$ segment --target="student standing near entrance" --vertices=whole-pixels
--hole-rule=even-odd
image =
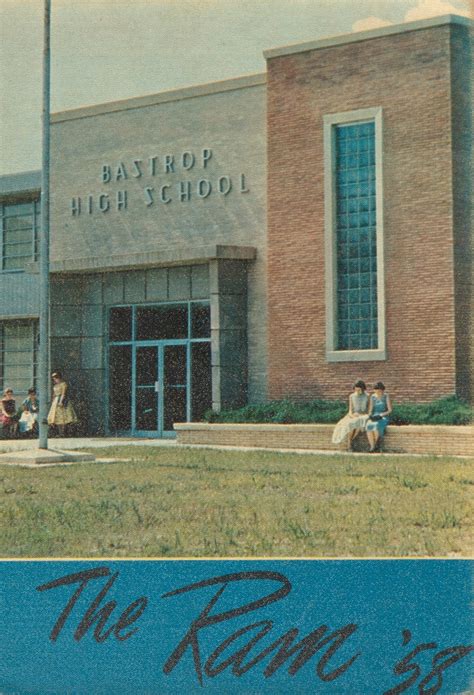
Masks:
[[[374,393],[370,395],[369,404],[369,417],[366,428],[370,448],[368,452],[372,453],[380,451],[381,443],[380,439],[384,436],[385,430],[389,422],[389,416],[392,411],[392,407],[390,397],[385,391],[385,385],[381,382],[377,382],[374,386]]]
[[[60,436],[64,436],[68,426],[78,422],[77,417],[73,407],[67,396],[68,384],[64,381],[60,372],[57,371],[52,373],[53,385],[53,398],[50,410],[48,416],[48,424],[56,426]]]

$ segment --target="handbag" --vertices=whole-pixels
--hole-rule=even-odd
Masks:
[[[372,415],[368,418],[372,421],[377,422],[381,420],[382,418],[382,416],[380,415]]]

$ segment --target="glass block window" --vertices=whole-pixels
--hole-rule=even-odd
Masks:
[[[374,349],[378,347],[377,308],[376,192],[375,131],[375,121],[359,122],[334,126],[335,146],[335,223],[336,245],[336,290],[337,294],[336,309],[336,350],[351,350]]]
[[[37,374],[38,326],[37,321],[6,321],[0,323],[0,388],[2,392],[7,387],[11,387],[16,396],[25,395],[30,387],[36,386]]]
[[[38,233],[40,222],[40,205],[39,200],[17,204],[8,204],[0,205],[0,243],[1,247],[0,270],[6,271],[23,270],[27,263],[36,260],[38,252]]]

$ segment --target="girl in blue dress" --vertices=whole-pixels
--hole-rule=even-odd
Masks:
[[[380,439],[384,434],[389,421],[389,416],[392,411],[392,407],[389,395],[385,391],[385,385],[381,382],[377,382],[374,386],[374,393],[370,395],[369,404],[369,418],[367,422],[366,428],[369,445],[369,452],[372,453],[380,450],[381,443]]]

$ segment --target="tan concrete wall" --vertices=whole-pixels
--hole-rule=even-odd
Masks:
[[[264,239],[265,183],[265,86],[259,85],[215,94],[202,94],[192,98],[176,99],[149,106],[134,106],[118,111],[88,115],[87,109],[74,113],[85,116],[52,122],[52,168],[51,181],[53,193],[51,258],[102,256],[149,251],[165,246],[204,243],[239,244],[261,246]],[[233,189],[225,196],[214,191],[206,198],[200,200],[195,192],[196,183],[203,178],[214,183],[222,175],[230,175]],[[96,198],[99,193],[109,194],[112,208],[106,212],[95,211],[88,215],[85,199],[89,193]],[[154,187],[157,199],[159,186],[170,185],[165,194],[173,199],[168,204],[156,202],[147,208],[144,187]],[[101,179],[102,165],[109,165],[114,173],[122,162],[128,178],[104,183]],[[178,201],[177,184],[190,181],[193,189],[190,201]],[[196,164],[187,172],[178,161],[184,152],[192,152],[197,158]],[[127,209],[118,212],[112,202],[117,192],[127,190]],[[82,196],[82,213],[78,216],[71,216],[71,198]],[[174,172],[165,173],[163,159],[167,154],[174,157]],[[147,161],[149,156],[157,156],[155,176],[150,174]],[[141,159],[142,177],[134,177],[133,159]],[[204,168],[200,159],[203,149],[212,149],[212,155]],[[239,193],[239,175],[245,174],[248,193]]]
[[[233,80],[201,87],[58,114],[53,117],[51,144],[52,155],[51,258],[53,263],[74,258],[76,272],[95,268],[92,259],[122,256],[144,253],[178,254],[183,247],[216,244],[242,245],[257,247],[257,259],[249,264],[248,327],[249,362],[249,399],[262,400],[266,395],[266,285],[265,201],[266,193],[265,95],[264,76]],[[233,186],[227,195],[218,192],[219,178],[229,176]],[[184,169],[182,158],[185,151],[196,156],[196,163],[188,170]],[[179,200],[179,186],[190,182],[191,200]],[[103,165],[110,166],[113,180],[104,183],[101,178]],[[211,181],[212,191],[207,197],[198,197],[197,188],[201,184],[201,193],[206,193],[208,184],[198,181]],[[124,196],[126,190],[127,206],[117,210],[116,195]],[[167,155],[172,155],[174,171],[165,172]],[[169,203],[159,202],[161,186],[169,186],[163,190],[163,197],[172,199]],[[103,207],[110,203],[110,210],[101,212],[98,208],[101,193]],[[204,167],[203,150],[211,150],[212,154]],[[72,199],[76,210],[81,197],[81,213],[72,215]],[[152,176],[149,158],[156,156],[155,172]],[[142,173],[140,178],[133,160],[142,160],[138,166]],[[89,195],[93,195],[92,210],[89,214]],[[189,166],[192,157],[185,155],[185,165]],[[241,192],[243,174],[245,178],[245,192]],[[226,190],[228,180],[221,180],[221,186]],[[147,207],[151,195],[155,202]]]
[[[301,425],[233,424],[223,424],[188,423],[175,425],[178,444],[225,445],[252,447],[344,451],[345,445],[334,445],[331,441],[334,425],[305,424]],[[386,431],[383,448],[385,452],[445,455],[474,456],[474,426],[421,426],[411,425],[409,426],[389,426]],[[356,449],[363,451],[367,450],[366,438],[360,434],[355,443]]]

